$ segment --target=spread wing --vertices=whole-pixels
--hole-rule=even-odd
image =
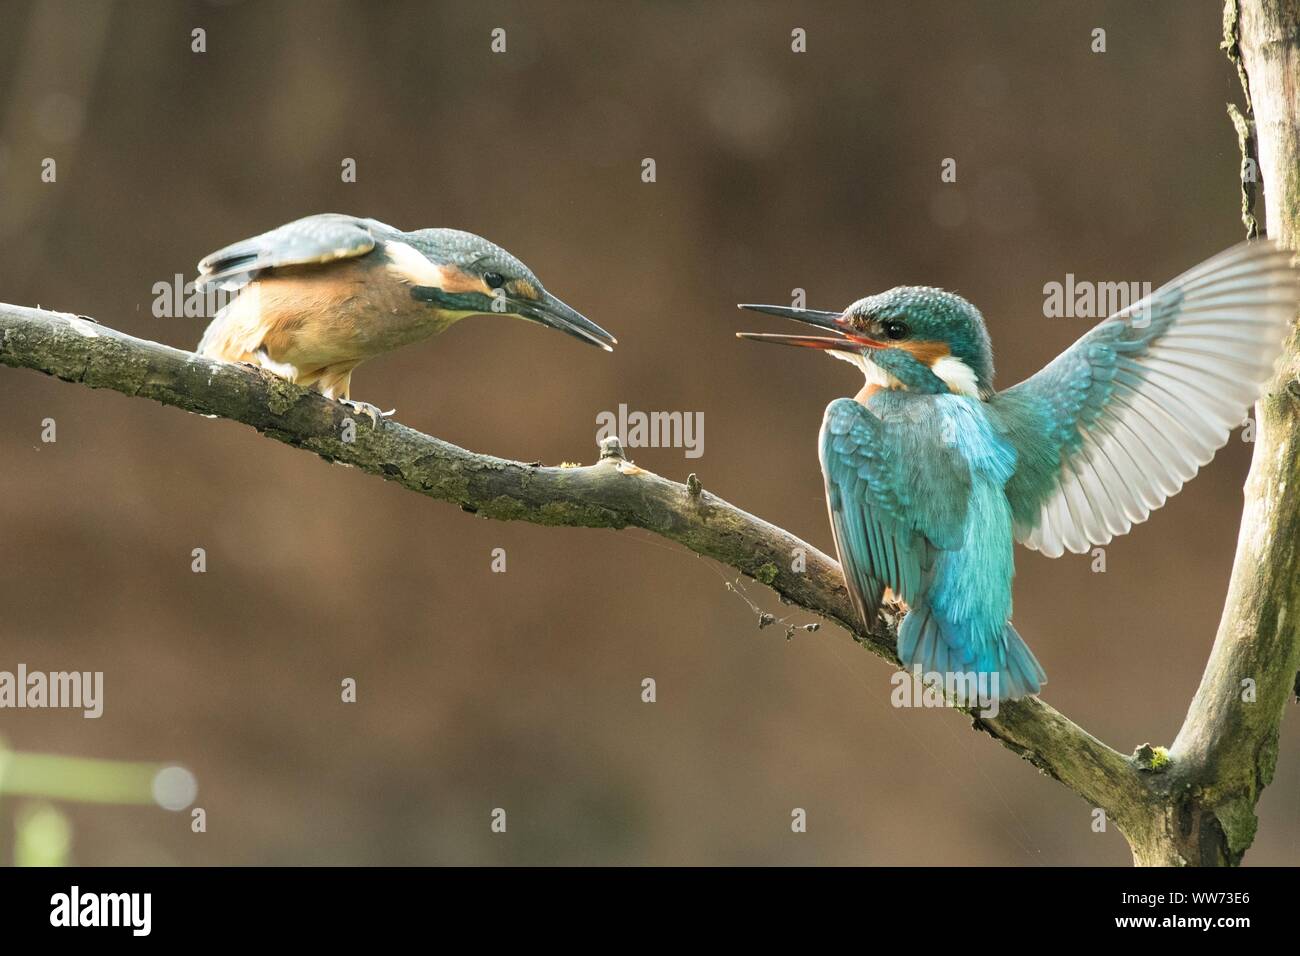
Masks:
[[[1300,301],[1300,289],[1290,253],[1264,240],[1236,246],[1212,258],[1095,327],[1033,377],[991,398],[990,411],[1018,452],[1017,470],[1006,486],[1019,542],[1055,558],[1067,549],[1078,554],[1128,531],[1178,491],[1226,442],[1232,429],[1241,424],[1271,374]]]
[[[926,577],[936,552],[960,547],[970,489],[969,468],[952,441],[944,442],[938,415],[924,413],[925,405],[915,405],[917,412],[904,420],[881,419],[852,399],[838,399],[828,406],[821,431],[820,452],[832,529],[849,592],[861,617],[869,625],[875,621],[886,586],[912,605],[925,591]]]
[[[243,285],[261,271],[283,266],[317,264],[364,255],[375,248],[377,234],[396,234],[396,230],[374,220],[333,213],[309,216],[286,224],[268,232],[240,241],[208,255],[199,264],[199,286],[214,284],[221,288],[236,288]]]

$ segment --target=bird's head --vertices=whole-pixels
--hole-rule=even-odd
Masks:
[[[451,316],[484,315],[510,315],[562,331],[586,343],[611,351],[616,338],[547,291],[534,273],[511,253],[479,236],[458,230],[437,228],[406,233],[404,242],[388,242],[386,248],[391,264],[411,286],[412,296]]]
[[[818,348],[858,366],[872,385],[930,393],[953,392],[987,399],[992,393],[993,366],[991,345],[982,316],[973,305],[958,295],[930,287],[900,287],[858,300],[840,313],[767,305],[743,305],[739,308],[787,317],[837,333],[835,337],[749,333],[737,333],[738,337],[781,344]]]

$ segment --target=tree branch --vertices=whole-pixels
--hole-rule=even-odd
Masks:
[[[356,414],[346,407],[255,367],[223,363],[122,333],[82,317],[0,303],[0,364],[43,372],[66,381],[150,399],[192,412],[242,422],[281,442],[357,468],[484,517],[552,525],[620,529],[633,526],[658,534],[769,585],[785,600],[839,624],[870,651],[897,666],[895,629],[887,622],[868,632],[855,620],[838,563],[813,546],[707,492],[664,479],[627,461],[615,444],[606,446],[598,463],[584,467],[543,467],[476,454],[388,420],[374,427],[362,416],[352,441],[344,441],[344,424]],[[1150,815],[1152,792],[1140,763],[1106,746],[1039,699],[1005,702],[994,720],[972,716],[973,724],[1107,813],[1125,831]],[[804,571],[791,570],[797,553],[804,553]]]

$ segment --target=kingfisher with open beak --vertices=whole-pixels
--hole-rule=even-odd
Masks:
[[[1013,540],[1053,557],[1106,544],[1157,509],[1205,464],[1244,419],[1270,376],[1300,304],[1300,286],[1291,253],[1259,240],[1220,253],[1096,326],[1039,372],[1009,390],[994,390],[992,346],[981,313],[961,296],[930,287],[901,287],[861,299],[840,313],[748,304],[739,307],[790,318],[836,334],[828,336],[739,333],[742,338],[818,349],[858,367],[867,381],[854,398],[831,401],[820,432],[820,453],[833,535],[849,593],[865,627],[873,626],[888,589],[910,608],[898,628],[898,654],[905,668],[925,675],[980,675],[1000,700],[1037,694],[1047,675],[1012,625]]]
[[[504,249],[474,234],[439,227],[403,232],[378,221],[339,214],[321,214],[303,218],[216,251],[200,261],[198,285],[241,290],[216,316],[203,335],[197,351],[207,357],[261,366],[369,415],[376,424],[381,413],[370,404],[350,401],[351,375],[361,362],[404,345],[438,334],[462,318],[475,315],[509,315],[553,328],[609,352],[617,339],[548,292],[530,269]]]

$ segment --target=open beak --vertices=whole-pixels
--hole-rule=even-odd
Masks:
[[[532,300],[517,298],[507,299],[511,312],[530,321],[561,331],[591,345],[610,351],[617,342],[614,336],[595,324],[551,294],[543,290],[540,299]]]
[[[854,333],[842,313],[768,305],[740,304],[737,308],[788,318],[837,333],[838,337],[740,332],[736,333],[738,338],[768,343],[859,353],[865,350],[883,348],[884,344]]]

